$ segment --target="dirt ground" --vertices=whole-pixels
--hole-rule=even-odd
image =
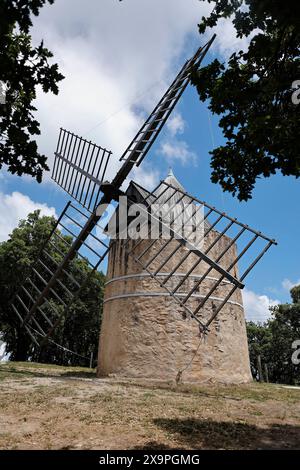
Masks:
[[[96,379],[94,371],[88,369],[63,367],[24,363],[8,363],[0,365],[0,449],[187,449],[300,449],[300,390],[269,384],[253,384],[238,386],[219,386],[213,385],[199,386],[141,383],[130,381],[117,382],[113,379]]]

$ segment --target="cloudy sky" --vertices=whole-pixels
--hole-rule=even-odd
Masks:
[[[60,125],[113,151],[113,158],[108,177],[114,173],[118,165],[118,158],[172,80],[184,61],[207,39],[200,37],[196,28],[201,16],[209,12],[211,6],[197,0],[100,0],[56,0],[54,5],[44,7],[39,17],[34,19],[33,40],[36,44],[43,38],[47,47],[52,50],[65,78],[60,87],[58,97],[39,92],[36,103],[42,134],[39,140],[40,151],[47,155],[51,166]],[[200,103],[193,88],[189,87],[157,143],[141,168],[132,176],[150,189],[167,173],[169,165],[188,191],[279,240],[279,246],[272,249],[248,279],[244,297],[248,319],[263,321],[268,315],[268,306],[289,300],[289,290],[299,279],[299,238],[300,232],[295,201],[299,201],[300,191],[297,181],[277,176],[259,183],[250,202],[241,204],[229,195],[223,195],[219,187],[210,183],[209,151],[215,146],[222,144],[223,140],[217,125],[217,118],[210,115],[205,105]],[[45,214],[59,214],[68,199],[51,181],[49,175],[45,175],[44,181],[40,186],[28,177],[16,178],[1,171],[0,176],[0,241],[5,240],[17,222],[37,207]],[[247,47],[247,42],[236,39],[231,21],[223,21],[216,29],[218,36],[206,62],[215,57],[224,60],[237,48]]]

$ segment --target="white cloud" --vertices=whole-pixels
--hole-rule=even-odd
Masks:
[[[197,0],[150,0],[129,0],[125,2],[106,0],[90,0],[83,4],[82,0],[64,0],[44,7],[38,17],[34,19],[33,38],[37,42],[43,37],[48,48],[53,51],[55,60],[66,78],[60,85],[60,94],[56,96],[40,92],[37,99],[38,118],[41,123],[42,136],[39,140],[40,150],[48,156],[51,164],[58,134],[58,128],[62,126],[88,138],[113,151],[114,157],[106,178],[111,179],[119,166],[118,159],[136,133],[145,117],[153,108],[182,65],[182,51],[187,59],[202,42],[198,32],[197,24],[202,15],[210,11],[211,6]],[[169,130],[178,133],[183,130],[184,122],[178,113],[170,121]],[[140,176],[145,172],[146,178],[156,180],[158,168],[143,165],[138,172]],[[184,162],[183,149],[177,159]]]
[[[28,214],[38,209],[41,210],[41,215],[52,216],[56,216],[55,209],[44,204],[32,201],[29,197],[19,192],[16,191],[11,194],[0,193],[0,242],[6,240],[11,232],[18,224],[19,220],[26,218]]]
[[[183,118],[179,112],[176,112],[172,117],[167,123],[167,133],[165,138],[162,142],[159,148],[158,152],[165,157],[169,164],[176,162],[179,162],[182,166],[189,164],[193,166],[197,164],[197,156],[195,152],[191,150],[188,143],[184,140],[178,138],[178,135],[183,134],[186,124]]]
[[[244,288],[242,292],[244,305],[246,316],[247,321],[259,322],[262,323],[269,319],[271,316],[269,309],[271,307],[282,303],[278,300],[272,299],[265,295],[260,295],[246,288]]]
[[[160,174],[158,170],[151,170],[147,171],[148,166],[143,167],[143,169],[140,167],[136,168],[133,173],[133,180],[145,188],[151,191],[158,185],[160,178]]]
[[[176,112],[167,122],[167,128],[172,136],[176,136],[177,134],[181,134],[184,132],[185,128],[185,122],[179,112]]]
[[[300,285],[300,279],[294,282],[292,281],[287,278],[285,278],[282,282],[282,286],[285,290],[289,291],[294,287]]]
[[[119,167],[119,158],[139,128],[145,117],[154,107],[182,64],[182,52],[187,59],[205,39],[199,36],[197,25],[202,17],[211,11],[213,5],[195,0],[128,0],[123,2],[108,0],[90,0],[86,2],[79,0],[63,0],[43,7],[38,17],[34,19],[32,34],[34,42],[38,43],[43,38],[47,47],[54,52],[54,58],[66,79],[59,84],[60,94],[56,96],[39,91],[36,104],[42,133],[39,139],[40,151],[46,154],[51,168],[60,125],[113,151],[114,156],[108,169],[107,179],[111,179]],[[226,55],[230,48],[240,48],[229,19],[217,26],[218,37],[211,50]],[[188,144],[182,139],[175,143],[169,139],[163,151],[168,161],[173,160],[183,164],[189,161],[195,162],[195,154],[188,148]],[[171,136],[182,133],[184,129],[184,121],[178,112],[169,120],[168,129]],[[159,168],[142,165],[138,172],[140,179],[144,173],[146,180],[156,180]]]
[[[166,157],[167,161],[170,163],[176,161],[180,162],[183,166],[188,164],[192,165],[196,165],[197,160],[197,156],[195,152],[191,151],[188,145],[185,141],[181,140],[175,140],[171,141],[166,141],[161,144],[159,151],[162,155]]]
[[[255,29],[248,37],[238,38],[236,35],[236,31],[231,19],[221,18],[218,23],[211,31],[217,34],[217,36],[214,42],[214,48],[224,59],[228,59],[232,53],[242,50],[247,52],[252,37],[258,33],[260,29]]]

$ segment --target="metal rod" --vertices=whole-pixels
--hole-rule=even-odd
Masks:
[[[85,171],[86,175],[88,174],[85,170],[86,163],[89,157],[89,152],[92,144],[91,140],[88,144],[88,147],[86,151],[84,161],[82,166],[82,170]],[[75,199],[76,197],[77,199],[80,188],[83,175],[81,171],[80,174],[81,172],[79,182],[77,186],[77,190],[75,195]],[[83,156],[82,154],[81,157]],[[79,199],[80,201],[80,198]]]
[[[134,250],[135,251],[138,246],[142,243],[143,239],[140,239],[132,248],[131,250],[127,252],[127,254],[131,254]],[[176,193],[176,191],[170,195],[164,202],[166,204]],[[156,202],[155,200],[155,204],[157,204],[157,202],[162,195],[166,192],[168,188],[166,186],[166,189],[158,196]],[[147,214],[147,220],[146,222],[142,224],[141,229],[147,224],[149,225],[149,219],[148,221],[149,215],[148,211]],[[129,198],[127,200],[131,203],[129,204],[134,204],[136,203]],[[151,226],[149,226],[147,234],[149,235],[151,231]],[[154,213],[156,215],[159,210],[158,208],[158,210],[150,215],[150,219]],[[129,241],[128,239],[124,246],[125,249]],[[141,202],[144,202],[144,198],[143,201]]]
[[[273,243],[270,241],[266,246],[264,249],[257,257],[243,274],[240,279],[242,280],[246,279],[245,278],[249,273],[262,257],[269,249]]]
[[[246,228],[244,226],[241,231],[238,233],[234,239],[232,239],[228,246],[222,251],[218,257],[217,256],[216,262],[219,262],[227,252],[234,244],[241,235],[245,232]],[[196,283],[193,288],[185,298],[184,301],[187,301],[192,294],[196,291],[203,281],[210,273],[212,271],[213,267],[209,267],[205,273],[202,276]]]
[[[107,155],[107,159],[105,165],[105,167],[103,171],[103,175],[105,175],[109,160],[112,153],[113,152],[108,152]],[[98,205],[98,200],[100,195],[101,189],[100,185],[95,199],[95,204],[93,206],[93,210],[95,209],[96,205],[97,203]],[[105,206],[106,197],[104,197],[103,199],[103,203]]]
[[[56,306],[47,299],[49,298],[45,298],[45,303],[47,303],[47,304],[54,313],[58,316],[59,314],[56,308]],[[28,279],[28,280],[32,287],[36,290],[39,295],[41,295],[41,292],[37,287],[31,280],[32,279]],[[42,308],[39,305],[38,309]]]
[[[171,236],[167,241],[164,246],[160,248],[160,249],[155,256],[151,258],[148,262],[146,266],[147,267],[156,259],[163,250],[165,248],[166,248],[172,239]],[[142,256],[141,255],[137,258],[139,259],[154,245],[157,240],[155,239],[145,251],[144,249]],[[169,212],[171,213],[171,212],[176,205],[182,200],[184,196],[183,196],[169,208]],[[161,216],[164,217],[165,213]],[[148,233],[149,235],[149,230]],[[151,230],[151,227],[150,228]]]
[[[73,133],[73,137],[75,137],[72,151],[70,161],[68,165],[68,169],[66,179],[63,183],[63,188],[66,189],[69,179],[70,173],[72,166],[72,165],[74,161],[75,150],[77,142],[77,139],[75,135]]]
[[[58,301],[62,303],[62,305],[66,306],[66,304],[61,298],[55,291],[53,288],[51,288],[49,289],[56,298]],[[48,284],[48,283],[34,268],[33,271],[37,276],[44,284],[46,287]]]
[[[74,162],[71,162],[70,165],[71,169],[72,167],[72,172],[70,177],[68,189],[66,189],[69,194],[71,189],[71,188],[74,177],[74,172],[79,168],[78,161],[78,156],[80,152],[81,145],[83,141],[80,137],[76,137],[76,141],[77,145],[76,151],[74,151],[75,155]],[[80,164],[80,160],[79,158],[79,162]]]
[[[92,147],[92,152],[88,162],[88,165],[86,170],[87,174],[90,174],[90,168],[93,158],[96,147],[94,143]],[[89,184],[91,181],[91,179],[86,176],[86,177],[83,184],[81,193],[79,198],[81,201],[84,193],[84,190],[87,179],[89,179]]]
[[[240,254],[236,257],[234,261],[230,264],[228,268],[227,269],[229,273],[237,263],[248,250],[258,238],[258,235],[255,235],[250,241]],[[204,300],[204,303],[202,300],[199,305],[194,312],[195,314],[199,311],[215,289],[216,289],[223,279],[223,277],[222,276],[219,280],[207,295]],[[240,278],[241,282],[244,279]],[[229,249],[225,250],[228,251],[228,250]]]
[[[66,137],[67,135],[66,141],[64,145],[64,149],[62,146],[61,153],[64,156],[66,154],[66,150],[68,146],[70,136],[70,132],[66,131]],[[62,159],[59,161],[60,165],[59,167],[58,165],[58,181],[60,180],[63,168],[64,162]]]
[[[58,151],[60,143],[62,132],[62,128],[60,128],[59,136],[57,144],[56,152],[54,153],[58,153]],[[56,169],[57,160],[55,158],[54,163],[51,177],[53,178],[55,173]]]
[[[96,222],[95,214],[92,214],[90,218],[86,224],[83,228],[81,232],[74,242],[68,253],[64,257],[57,269],[57,270],[52,277],[47,285],[42,292],[40,296],[32,307],[28,316],[27,321],[34,314],[37,308],[43,301],[43,299],[48,293],[52,287],[56,280],[61,274],[66,265],[72,260],[84,242],[87,237],[94,227]]]
[[[66,135],[66,131],[63,129],[61,129],[62,133],[62,140],[60,139],[61,144],[60,149],[57,153],[58,156],[59,152],[60,154],[63,147]],[[60,161],[58,160],[56,163],[56,171],[54,179],[55,179],[56,181],[57,177],[59,166]]]
[[[227,213],[219,211],[219,210],[198,198],[189,195],[193,200],[198,202],[198,203],[202,204],[208,208],[212,209],[214,211],[219,214],[223,214],[223,216],[230,220],[234,220],[236,224],[243,227],[264,239],[273,243],[271,244],[277,244],[276,240],[272,240],[264,235],[262,232],[257,231],[254,229],[232,217],[230,217]],[[169,187],[174,189],[174,186],[168,183],[165,183],[169,185]],[[183,191],[179,188],[178,187],[178,191],[183,193],[185,191]]]
[[[186,87],[189,82],[189,73],[187,69],[192,63],[196,63],[197,59],[199,62],[199,49],[193,58],[185,64],[173,83],[146,122],[144,127],[148,128],[148,132],[146,135],[146,140],[148,139],[148,144],[146,144],[146,150],[144,143],[139,143],[130,153],[128,159],[132,159],[132,156],[138,152],[143,153],[143,155],[138,155],[138,159],[137,165],[138,167],[153,144],[155,139],[151,138],[156,127],[154,121],[162,121],[160,126],[158,128],[155,137],[158,135]],[[170,96],[174,102],[165,108],[166,99],[171,102]],[[120,158],[124,159],[128,151]],[[133,142],[137,140],[139,133],[138,133]],[[131,149],[132,145],[131,143],[128,148]],[[206,52],[202,56],[203,59]],[[214,36],[211,41],[211,43],[214,39]],[[201,52],[204,50],[201,47]]]
[[[241,288],[243,288],[243,284],[242,284],[233,276],[228,272],[221,266],[211,259],[203,252],[195,247],[193,245],[183,238],[171,228],[167,227],[172,237],[178,240],[179,244],[180,243],[200,258],[202,258],[205,262],[211,266],[217,271],[225,276],[231,282],[238,285]],[[152,215],[152,218],[157,221],[158,219]],[[166,226],[161,220],[162,226]],[[143,209],[141,206],[141,212]]]
[[[80,287],[80,285],[72,275],[65,270],[63,270],[63,274],[64,274],[78,287]],[[52,261],[57,267],[58,265],[58,261],[57,263],[45,249],[44,252]],[[74,265],[75,269],[80,270],[75,266]]]
[[[80,172],[78,171],[77,171],[74,178],[74,181],[71,193],[74,194],[75,194],[75,189],[77,182],[78,176]],[[81,162],[84,154],[86,145],[86,141],[84,141],[82,148],[80,153],[79,162]]]
[[[177,270],[186,260],[190,255],[191,253],[189,250],[184,256],[177,264],[172,270],[168,276],[164,279],[163,283],[167,283]],[[205,222],[205,220],[212,211],[208,211],[208,212],[201,221],[198,222],[195,227],[195,231],[201,224]],[[204,235],[201,239],[200,241],[202,241],[207,234],[208,234],[211,229],[211,227]]]
[[[59,181],[61,181],[62,186],[63,185],[65,174],[68,166],[70,150],[71,148],[74,136],[74,134],[72,133],[70,133],[71,137],[70,143],[69,145],[67,154],[65,158],[66,158],[66,161],[64,167],[64,171],[62,172],[61,170],[60,174],[61,172],[60,176]]]
[[[117,174],[113,181],[113,183],[116,187],[120,188],[131,170],[140,157],[140,155],[136,152],[130,152],[127,157],[127,149],[122,156],[121,159],[122,160],[126,159],[124,164]],[[208,43],[203,48],[199,48],[198,50],[189,63],[189,66],[198,62],[198,66],[199,65],[208,51],[211,45],[215,38],[215,34]],[[138,132],[136,136],[133,140],[136,140],[141,132],[143,132],[161,104],[165,98],[164,95],[154,110],[145,123],[142,127],[141,131]],[[185,73],[186,63],[182,69],[173,83],[169,88],[167,92],[171,90],[179,76],[181,76],[184,71]],[[152,145],[160,132],[156,132],[154,135],[152,132],[151,145]],[[144,151],[143,157],[144,159],[147,153]],[[151,146],[147,146],[147,151],[149,150]],[[131,144],[130,144],[128,148],[131,148]],[[147,139],[147,133],[145,133]]]
[[[198,259],[193,265],[190,269],[173,290],[172,292],[175,294],[179,288],[183,285],[186,280],[194,270],[200,264],[202,260],[200,259],[201,260]],[[218,242],[221,238],[229,229],[233,224],[231,220],[228,225],[225,228],[218,236],[210,246],[206,249],[205,254],[208,254],[211,250]],[[198,285],[195,289],[195,291],[198,287]]]
[[[49,240],[49,244],[62,256],[63,259],[66,255],[66,253],[64,253],[58,248],[50,241]],[[79,251],[75,254],[78,256],[83,260],[85,260],[93,269],[93,266],[91,262],[83,255]],[[80,270],[78,269],[77,269],[78,271]]]
[[[79,296],[83,289],[88,283],[94,274],[100,263],[103,260],[107,253],[102,257],[102,259],[96,265],[94,269],[90,272],[81,286],[75,294],[72,300],[68,305],[64,313],[65,318],[66,317],[68,313],[71,306],[74,302]],[[48,332],[43,341],[42,344],[50,337],[54,330],[59,324],[63,315],[64,314],[60,314],[53,326]]]
[[[36,320],[37,319],[33,318],[33,321],[42,334],[45,335],[45,333],[41,326],[39,324]],[[29,311],[28,309],[21,298],[20,298],[18,294],[17,297],[21,304],[27,313]]]
[[[105,155],[105,151],[103,151],[100,163],[99,164],[97,174],[97,178],[99,178],[99,176],[103,160]],[[88,207],[88,209],[90,209],[92,202],[96,186],[96,184],[94,184],[93,188],[89,202]],[[98,189],[98,194],[96,200],[99,196],[100,192],[100,186]],[[108,153],[108,157],[107,162],[110,156]],[[106,171],[106,169],[105,168],[104,175]],[[95,207],[95,204],[94,205]]]
[[[228,301],[233,294],[237,289],[237,288],[235,285],[232,289],[221,303],[214,313],[206,323],[205,326],[205,328],[209,328],[208,327],[216,317],[220,311]]]
[[[38,310],[46,321],[47,321],[50,326],[52,326],[52,324],[51,322],[43,311],[41,307],[38,307]],[[31,295],[27,290],[23,284],[22,287],[22,288],[27,295],[30,299],[32,302],[33,304],[35,300],[34,299]]]
[[[235,259],[230,265],[228,268],[228,271],[230,271],[237,263],[242,257],[249,249],[257,239],[258,237],[258,235],[255,235],[246,246],[242,251]]]
[[[193,314],[192,310],[182,303],[178,297],[174,296],[167,286],[161,284],[157,277],[155,277],[153,273],[149,270],[146,267],[146,270],[150,276],[152,278],[162,287],[166,290],[175,301],[180,304],[180,306],[184,308],[199,324],[200,326],[204,327],[204,324]],[[135,258],[134,258],[137,263],[138,263],[144,268],[141,262]]]
[[[205,326],[207,328],[212,322],[216,317],[220,311],[228,301],[233,294],[237,289],[235,285],[223,301],[215,311],[208,321]],[[249,267],[241,277],[241,280],[244,280],[245,278],[257,263],[273,244],[273,243],[270,239],[270,242],[266,246]]]
[[[72,299],[73,295],[65,285],[58,279],[57,281],[58,283],[66,292]],[[48,273],[49,273],[52,277],[54,273],[40,260],[39,261],[39,262]]]
[[[96,156],[94,160],[94,162],[91,174],[94,175],[97,162],[99,157],[100,149],[99,147]],[[92,181],[90,178],[89,181],[88,187],[86,193],[85,200],[84,198],[83,206],[85,206],[90,189],[90,188]],[[95,188],[95,183],[94,186]]]
[[[161,270],[167,263],[176,253],[180,248],[181,246],[179,243],[172,252],[165,258],[163,262],[157,269],[154,274],[157,275]],[[195,210],[192,215],[188,218],[186,222],[187,222],[194,217],[198,210],[198,208],[199,207],[195,206]],[[184,212],[182,211],[181,211],[180,215]],[[172,240],[170,237],[170,241]],[[177,216],[175,219],[176,220]]]
[[[148,260],[145,266],[147,269],[152,263],[160,254],[168,245],[172,239],[170,239],[172,238],[168,239],[164,245],[160,247],[158,251],[155,253],[156,254],[149,259],[151,260]],[[154,242],[157,242],[157,240],[154,240]],[[152,244],[153,246],[153,243]]]
[[[32,334],[28,327],[25,324],[24,326],[27,332],[32,339],[35,344],[39,347],[39,344],[36,339]],[[22,322],[23,320],[18,311],[14,305],[15,304],[11,304],[13,309],[17,315],[18,317],[21,321]]]
[[[108,248],[108,247],[102,240],[97,237],[92,233],[89,233],[89,237],[90,236],[95,240],[101,244],[106,248]],[[65,216],[70,220],[76,225],[80,228],[82,229],[82,226],[74,219],[66,213]],[[85,246],[89,246],[86,244],[85,242]],[[74,236],[75,238],[75,235]]]
[[[48,236],[48,237],[42,245],[40,249],[36,260],[33,264],[34,267],[37,263],[37,261],[47,244],[57,229],[58,226],[60,222],[68,208],[71,202],[69,201],[64,208],[62,212],[57,220],[53,226],[53,227]],[[13,302],[15,298],[16,294],[20,292],[22,286],[20,285],[18,289],[17,289],[9,303],[13,303]]]
[[[155,275],[159,272],[162,266],[163,266],[171,259],[181,246],[179,243],[178,245],[167,257],[164,261],[162,265],[156,270]],[[169,245],[172,240],[173,242],[173,238],[170,237],[163,247],[161,248],[157,254],[157,256]],[[146,248],[138,258],[139,259],[141,259],[148,250],[149,249],[156,243],[157,239],[156,239],[151,243],[150,247]],[[174,219],[173,224],[178,218],[178,217],[184,213],[185,208],[183,207],[180,212]],[[187,221],[189,221],[196,214],[197,210],[197,207],[195,212],[189,217]],[[156,257],[156,255],[146,266],[148,267]],[[172,208],[170,208],[170,212],[175,206],[176,202]],[[180,198],[177,202],[178,203],[182,198]]]

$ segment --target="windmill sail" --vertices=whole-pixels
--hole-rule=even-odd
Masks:
[[[140,196],[139,207],[150,205],[155,208],[150,213],[146,210],[145,225],[147,225],[147,237],[143,231],[144,238],[134,242],[130,239],[124,244],[127,254],[134,257],[135,261],[162,287],[174,298],[183,309],[199,323],[201,330],[206,331],[219,312],[234,294],[236,290],[244,287],[243,281],[257,263],[268,250],[276,242],[261,233],[203,201],[190,195],[179,186],[177,180],[170,177],[162,182],[150,196],[143,187],[139,192]],[[227,289],[225,298],[208,317],[201,318],[201,312],[208,301],[214,298],[218,298],[218,290],[221,285]],[[153,222],[160,222],[160,239],[154,239],[151,235],[153,228]],[[182,225],[189,228],[183,236],[178,230]],[[238,274],[238,263],[243,265],[242,273]],[[136,202],[132,200],[130,204]]]
[[[92,212],[97,205],[101,196],[100,186],[104,181],[106,172],[110,158],[113,153],[64,129],[60,129],[60,132],[57,146],[52,174],[52,179],[63,189],[84,207]]]
[[[97,270],[103,269],[103,263],[110,249],[104,233],[99,224],[95,225],[93,229],[82,238],[82,233],[86,220],[90,217],[89,213],[80,209],[74,204],[69,202],[58,219],[23,285],[15,295],[11,305],[14,312],[31,337],[35,344],[39,344],[41,340],[50,337],[55,329],[60,323],[63,316],[65,317],[86,284]]]
[[[123,154],[120,161],[131,160],[138,166],[139,166],[152,146],[170,115],[190,81],[191,73],[195,67],[199,67],[208,50],[215,38],[215,34],[210,41],[205,46],[198,49],[198,50],[192,58],[186,62],[174,81],[146,121]]]

